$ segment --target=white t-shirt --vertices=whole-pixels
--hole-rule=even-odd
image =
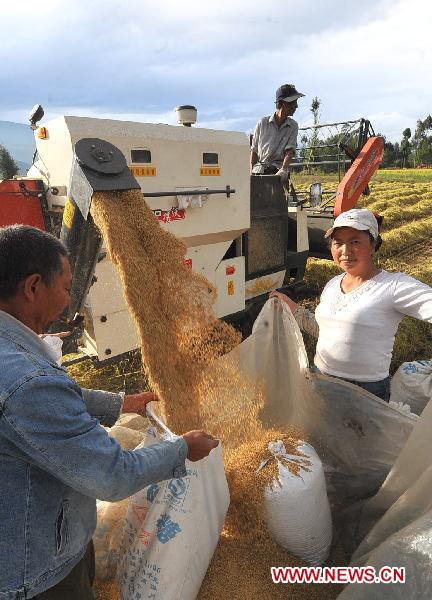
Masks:
[[[422,320],[432,322],[432,288],[425,284],[403,273],[392,273],[382,270],[374,277],[350,292],[344,293],[341,288],[342,274],[329,281],[323,291],[315,315],[319,328],[319,334],[314,363],[321,371],[327,374],[358,381],[380,381],[388,376],[395,336],[400,320],[406,315]]]

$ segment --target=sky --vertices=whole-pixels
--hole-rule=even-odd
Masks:
[[[320,122],[330,122],[369,117],[375,130],[391,141],[399,140],[405,127],[415,128],[416,121],[432,112],[431,43],[432,3],[427,0],[328,0],[269,0],[258,2],[247,0],[219,0],[215,2],[188,0],[123,0],[41,0],[34,2],[17,0],[2,5],[2,34],[0,38],[0,120],[26,123],[28,114],[34,103],[43,104],[46,120],[65,114],[176,124],[174,106],[193,103],[198,109],[197,126],[251,132],[259,117],[273,113],[275,89],[283,83],[293,83],[304,95],[295,116],[301,127],[311,123],[310,104],[316,95],[321,101]]]

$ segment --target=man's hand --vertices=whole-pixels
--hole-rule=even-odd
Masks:
[[[198,461],[207,456],[211,450],[217,447],[220,441],[209,434],[202,431],[190,431],[182,436],[185,440],[188,446],[188,451],[187,458],[193,462]]]
[[[281,184],[286,187],[289,184],[290,174],[289,170],[282,168],[277,171],[276,175],[280,177]]]
[[[143,393],[129,395],[125,395],[123,403],[122,413],[136,413],[145,417],[146,415],[146,405],[150,402],[154,401],[158,401],[157,396],[152,392],[141,392]]]

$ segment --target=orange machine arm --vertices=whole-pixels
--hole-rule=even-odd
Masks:
[[[381,162],[384,150],[384,138],[380,136],[376,136],[368,139],[357,157],[352,164],[337,188],[334,210],[334,216],[336,217],[341,213],[353,208],[362,193]]]

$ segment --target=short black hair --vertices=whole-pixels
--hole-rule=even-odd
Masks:
[[[64,245],[54,236],[37,228],[25,225],[14,225],[0,228],[0,299],[7,300],[15,294],[19,283],[30,275],[39,274],[46,285],[50,285],[55,278],[63,272],[61,257],[67,257],[67,251]]]
[[[369,232],[368,232],[371,239],[371,243],[374,247],[376,252],[379,250],[382,245],[383,241],[381,236],[379,235],[375,240],[371,233]]]

